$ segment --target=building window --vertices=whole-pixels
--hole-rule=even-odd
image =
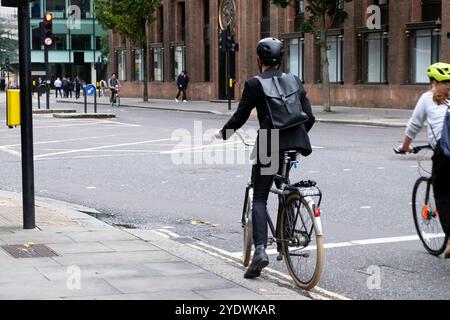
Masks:
[[[34,0],[30,3],[31,9],[31,17],[34,18],[40,18],[41,16],[41,7],[40,0]]]
[[[211,64],[210,60],[210,11],[209,0],[204,0],[204,69],[204,81],[208,83],[211,79],[210,68]]]
[[[153,48],[153,62],[154,70],[153,68],[154,77],[154,81],[163,81],[164,79],[164,49],[162,48]]]
[[[174,49],[174,77],[175,81],[176,79],[181,72],[185,70],[185,47],[183,46],[175,46]]]
[[[327,53],[329,64],[329,74],[330,82],[335,83],[342,83],[343,80],[342,75],[342,64],[343,58],[342,60],[343,51],[342,38],[343,40],[342,35],[337,36],[327,36]]]
[[[81,18],[91,17],[91,0],[71,0],[71,4],[79,7],[80,8]]]
[[[42,33],[39,25],[35,26],[32,26],[32,50],[41,50],[42,41],[43,41],[42,37]]]
[[[265,38],[270,36],[270,5],[271,1],[269,0],[261,0],[261,21],[260,28],[261,38]]]
[[[185,41],[186,37],[186,22],[185,3],[183,2],[181,2],[177,5],[179,5],[179,21],[181,37],[181,41]]]
[[[126,76],[126,50],[118,50],[117,53],[117,76],[119,80],[126,81],[127,77]]]
[[[134,52],[134,80],[137,81],[143,81],[144,66],[143,65],[143,50],[141,49],[136,49]]]
[[[365,39],[365,78],[365,82],[370,83],[387,83],[387,60],[388,40],[387,35],[381,32],[371,33],[366,34]]]
[[[442,10],[442,1],[440,0],[423,0],[421,1],[422,7],[422,21],[436,21],[436,20],[441,18]]]
[[[67,41],[66,34],[53,34],[53,43],[51,47],[49,48],[52,50],[67,50],[67,44],[66,46]]]
[[[435,62],[439,61],[440,41],[440,32],[433,29],[428,29],[426,30],[416,30],[414,33],[413,62],[413,82],[418,83],[428,83],[429,80],[426,74],[428,69],[429,65]]]
[[[290,39],[287,39],[287,71],[297,76],[303,80],[304,78],[304,45],[303,38],[294,38]]]
[[[66,6],[66,1],[64,0],[49,0],[45,1],[47,2],[46,10],[50,12],[65,12]]]
[[[71,36],[72,40],[72,50],[91,50],[91,36],[89,35],[73,35]]]
[[[295,14],[294,27],[296,31],[299,31],[301,28],[305,20],[305,1],[303,0],[296,0],[295,3]]]

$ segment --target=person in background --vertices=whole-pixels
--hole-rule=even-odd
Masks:
[[[58,98],[58,92],[59,94],[59,95],[62,99],[62,82],[59,77],[54,81],[55,93],[56,98]]]
[[[187,87],[189,80],[185,71],[182,71],[177,78],[176,83],[177,83],[178,91],[177,96],[176,94],[175,100],[178,104],[179,100],[179,98],[181,93],[183,94],[183,102],[187,102],[187,95],[186,93]]]
[[[78,76],[76,76],[75,80],[74,78],[75,86],[75,98],[78,99],[80,98],[81,84],[81,82]]]

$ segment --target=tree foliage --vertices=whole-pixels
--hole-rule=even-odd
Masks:
[[[155,20],[155,12],[162,4],[162,0],[94,0],[96,17],[101,25],[106,29],[112,30],[121,34],[129,39],[139,48],[143,50],[143,63],[144,67],[143,80],[143,100],[148,102],[148,90],[147,86],[148,80],[147,60],[148,54],[148,38],[146,32],[147,26]]]
[[[327,33],[333,26],[340,25],[348,18],[348,14],[345,10],[345,4],[350,2],[353,0],[305,0],[306,4],[305,9],[306,15],[306,19],[302,26],[300,31],[314,34],[319,43],[321,60],[322,76],[324,107],[324,111],[328,112],[331,111],[331,98],[329,80],[327,49]],[[285,8],[291,5],[295,5],[296,0],[272,0],[272,3],[280,7]]]

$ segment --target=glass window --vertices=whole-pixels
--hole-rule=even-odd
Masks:
[[[440,40],[440,35],[434,31],[430,29],[431,30],[419,30],[415,32],[414,44],[413,53],[413,61],[414,77],[413,79],[415,83],[425,83],[429,82],[429,80],[426,73],[429,65],[439,60]]]
[[[31,13],[31,17],[34,18],[40,18],[41,16],[41,7],[40,0],[34,0],[30,3]]]
[[[72,50],[91,50],[91,36],[89,35],[72,35]]]
[[[183,46],[176,46],[174,49],[174,77],[175,81],[176,79],[181,72],[185,70],[185,47]]]
[[[53,34],[53,43],[51,47],[48,49],[53,50],[66,50],[67,48],[66,44],[67,40],[66,38],[66,34]]]
[[[327,50],[329,65],[329,74],[330,82],[337,83],[342,82],[342,39],[338,36],[328,36],[327,38],[328,46]]]
[[[164,73],[164,68],[163,70],[164,64],[164,53],[163,48],[154,48],[153,50],[153,54],[154,74],[154,81],[163,81]]]
[[[39,25],[32,25],[32,50],[41,50],[41,46],[43,42],[42,35],[42,33]]]
[[[126,80],[126,50],[118,50],[117,55],[117,75],[118,79],[123,81]]]
[[[47,11],[54,12],[64,12],[66,7],[65,6],[65,0],[47,0]]]
[[[301,80],[304,78],[303,72],[304,50],[304,44],[302,40],[298,38],[288,39],[288,45],[287,66],[288,72],[298,76]]]
[[[71,0],[71,4],[79,7],[80,9],[81,17],[83,18],[90,17],[91,15],[91,0]]]
[[[143,61],[143,54],[142,49],[136,49],[134,53],[134,80],[137,81],[143,81],[143,74],[144,70]]]
[[[369,33],[367,36],[367,79],[366,77],[368,83],[385,83],[387,79],[386,78],[386,74],[387,38],[384,38],[383,33]]]

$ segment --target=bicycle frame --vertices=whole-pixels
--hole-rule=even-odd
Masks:
[[[322,194],[319,188],[315,186],[315,183],[311,181],[303,181],[293,184],[290,183],[289,176],[290,171],[295,163],[299,163],[296,159],[292,160],[291,155],[293,152],[286,151],[284,154],[281,173],[274,176],[274,187],[271,188],[270,192],[279,196],[279,204],[276,222],[280,220],[281,210],[284,207],[286,199],[291,193],[296,192],[302,197],[310,208],[312,212],[319,208],[322,200]],[[272,236],[271,240],[269,237],[269,244],[278,243],[280,242],[279,238],[280,232],[278,229],[278,222],[276,227],[268,213],[267,215],[267,222]],[[244,203],[241,222],[244,227],[245,224],[245,213],[249,199],[248,197],[249,191],[254,185],[251,177],[246,188]],[[323,230],[320,218],[316,216],[312,217],[313,227],[317,235],[323,235]],[[314,202],[313,197],[319,197],[317,204]]]

